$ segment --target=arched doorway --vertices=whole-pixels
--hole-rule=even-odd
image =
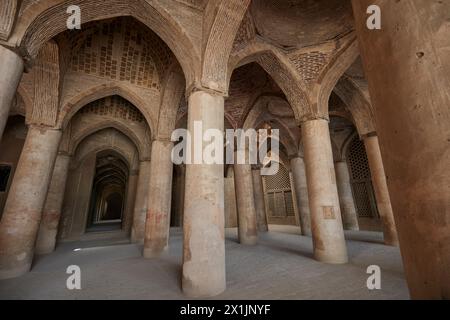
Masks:
[[[89,232],[110,230],[121,229],[122,227],[124,208],[129,172],[128,164],[114,151],[107,150],[102,152],[97,155],[96,166],[90,203],[90,212],[88,218],[86,231]]]

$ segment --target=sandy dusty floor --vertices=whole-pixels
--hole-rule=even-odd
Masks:
[[[220,299],[410,299],[404,277],[399,249],[382,245],[382,237],[381,233],[359,232],[346,232],[350,262],[345,265],[329,265],[320,263],[312,259],[312,242],[310,238],[292,234],[273,231],[260,235],[259,245],[252,247],[241,246],[237,242],[236,230],[227,230],[226,252],[227,256],[227,291],[215,298]],[[182,234],[180,229],[171,229],[170,251],[160,258],[153,260],[146,260],[141,257],[141,246],[130,244],[126,239],[93,240],[61,244],[53,254],[37,258],[32,272],[20,278],[0,281],[0,299],[184,299],[180,286],[182,247]],[[69,291],[66,287],[66,270],[69,265],[79,265],[82,273],[82,290]],[[366,270],[369,265],[379,265],[382,271],[382,290],[369,291],[366,286],[367,277]]]

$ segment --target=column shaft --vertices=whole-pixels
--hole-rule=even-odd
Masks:
[[[12,104],[20,81],[22,76],[24,67],[22,58],[20,57],[14,52],[0,45],[0,119],[0,141],[3,134]]]
[[[399,240],[407,282],[413,299],[450,299],[450,190],[450,150],[449,146],[450,128],[450,57],[448,50],[450,43],[448,33],[450,1],[428,1],[352,0],[355,22],[361,54],[377,124],[377,129]],[[381,8],[381,30],[370,30],[366,27],[367,9],[373,3]]]
[[[305,122],[302,125],[302,134],[305,156],[306,171],[311,218],[311,222],[314,250],[314,255],[317,260],[328,263],[346,263],[348,259],[339,205],[331,143],[328,124],[326,120],[319,119]]]
[[[300,221],[302,234],[306,236],[311,236],[311,221],[309,203],[307,182],[305,170],[305,165],[303,159],[299,157],[291,159],[291,168],[293,177],[294,187],[296,195],[297,207],[300,213]]]
[[[388,189],[385,173],[377,136],[365,137],[364,142],[365,146],[372,178],[372,182],[376,199],[378,211],[382,220],[385,244],[394,246],[398,246],[398,239],[395,222]]]
[[[0,225],[0,279],[11,278],[22,275],[30,270],[34,252],[35,243],[45,201],[51,178],[62,131],[45,129],[34,126],[30,126],[27,136],[9,193]]]
[[[144,243],[145,227],[147,209],[148,193],[149,188],[150,184],[150,175],[151,165],[150,161],[141,161],[140,164],[139,174],[137,186],[133,217],[133,223],[131,233],[131,241],[134,243]]]
[[[253,245],[257,243],[257,219],[254,199],[252,171],[250,164],[234,164],[234,172],[236,195],[236,199],[238,218],[238,229],[239,243],[247,245]],[[246,150],[247,154],[248,150]]]
[[[148,258],[157,257],[164,251],[168,249],[168,245],[170,224],[171,202],[172,191],[173,165],[171,155],[173,143],[169,141],[154,141],[152,145],[150,172],[150,182],[148,198],[144,245],[144,257]]]
[[[224,212],[224,164],[187,164],[186,169],[186,180],[184,220],[183,269],[182,283],[183,291],[191,297],[214,296],[226,289],[225,265]],[[214,129],[224,130],[224,99],[220,96],[215,96],[202,91],[192,93],[189,99],[188,131],[194,132],[194,121],[202,121],[203,130]]]
[[[66,184],[71,157],[64,154],[59,154],[56,159],[55,165],[45,203],[39,228],[38,236],[36,242],[36,254],[48,254],[54,251],[55,248],[59,222],[60,221]]]
[[[352,192],[349,172],[347,164],[345,161],[335,162],[335,167],[339,200],[343,223],[344,230],[359,230],[359,225],[358,220],[357,213]]]
[[[138,175],[136,168],[135,170],[132,170],[129,176],[127,184],[125,203],[125,208],[122,220],[122,230],[129,234],[130,234],[132,226],[133,221],[133,217],[135,205],[137,189]]]
[[[256,170],[252,170],[253,179],[254,197],[255,206],[257,219],[257,223],[258,231],[263,232],[267,232],[268,228],[265,203],[263,186],[261,173],[260,168]]]

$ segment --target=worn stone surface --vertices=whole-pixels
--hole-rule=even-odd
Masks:
[[[450,157],[449,138],[450,134],[449,87],[450,64],[448,50],[450,44],[448,14],[450,7],[449,1],[434,1],[418,0],[413,2],[381,0],[376,1],[354,0],[353,5],[362,58],[369,85],[369,89],[377,120],[377,129],[396,223],[406,276],[412,297],[418,299],[450,299],[450,293],[450,223],[449,197],[450,175],[448,170]],[[366,9],[369,4],[378,4],[383,12],[383,28],[378,32],[371,32],[365,28]]]
[[[260,169],[253,169],[252,171],[254,198],[255,207],[257,218],[257,226],[259,232],[267,232],[268,230],[266,211],[263,186],[261,173]]]
[[[219,294],[226,289],[225,260],[224,209],[224,172],[223,165],[217,164],[192,164],[186,166],[186,176],[183,230],[183,259],[182,282],[183,292],[191,297],[213,296]],[[223,118],[224,102],[222,96],[215,96],[205,92],[199,91],[192,94],[189,98],[189,112],[188,129],[193,133],[194,121],[202,121],[204,131],[208,129],[216,129],[223,130],[224,123]]]
[[[238,220],[239,240],[241,244],[250,245],[256,244],[257,240],[257,213],[255,207],[253,181],[251,165],[249,164],[234,164],[234,174]],[[248,153],[248,149],[244,151]]]
[[[140,163],[139,176],[137,184],[135,203],[133,217],[133,223],[131,233],[131,241],[134,243],[143,243],[145,234],[145,226],[147,210],[148,202],[148,191],[150,184],[150,179],[151,161],[143,161]]]
[[[36,241],[35,254],[48,254],[54,251],[56,243],[56,240],[63,202],[69,168],[71,157],[64,154],[59,154],[56,159],[50,184],[42,214],[42,218],[39,227],[38,235]]]
[[[24,146],[0,223],[0,279],[15,277],[23,274],[30,270],[34,254],[34,247],[45,201],[57,155],[57,150],[61,137],[61,131],[31,126],[29,129]]]
[[[167,250],[170,224],[170,212],[171,206],[172,184],[173,164],[171,160],[171,155],[173,143],[165,141],[154,141],[152,145],[152,157],[150,165],[150,185],[148,189],[147,211],[144,242],[144,257],[149,258],[157,257],[165,250]]]
[[[297,207],[299,211],[300,217],[300,222],[302,234],[308,236],[312,236],[311,229],[311,221],[308,194],[307,182],[306,177],[304,160],[299,157],[295,157],[290,160],[293,179],[294,187],[296,194]]]
[[[17,88],[21,79],[23,70],[23,60],[14,52],[0,45],[0,68],[1,72],[0,79],[0,140],[2,136],[7,122],[10,109],[12,106],[13,100],[15,96]]]
[[[350,183],[350,178],[347,163],[343,161],[335,162],[335,168],[337,185],[340,205],[343,223],[344,230],[359,230],[359,227],[357,214],[354,201]]]
[[[378,210],[382,220],[385,239],[385,243],[388,245],[398,245],[398,237],[389,194],[383,162],[377,136],[369,136],[364,139],[364,143],[366,148],[370,169],[372,176],[373,185],[377,203]]]
[[[302,124],[302,131],[308,189],[308,194],[311,217],[311,228],[314,246],[314,255],[317,260],[328,263],[346,263],[348,259],[342,224],[334,166],[329,134],[328,121],[320,119],[308,121]]]

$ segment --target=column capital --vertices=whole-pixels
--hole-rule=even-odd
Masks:
[[[200,91],[205,92],[211,95],[215,96],[219,96],[224,98],[228,97],[228,92],[224,92],[215,90],[208,88],[196,83],[192,83],[194,84],[189,85],[186,90],[186,100],[188,100],[191,95],[195,93]]]
[[[304,156],[297,154],[293,155],[288,156],[288,160],[291,161],[291,160],[301,158],[299,159],[304,159]]]
[[[379,136],[377,134],[377,132],[370,132],[365,134],[364,134],[360,136],[361,138],[361,140],[365,140],[367,138],[375,137]]]
[[[300,124],[300,128],[304,123],[312,121],[323,120],[327,122],[331,122],[330,121],[329,115],[305,115],[299,120]]]
[[[61,128],[53,127],[48,126],[35,123],[29,123],[27,124],[30,130],[31,128],[42,131],[50,131],[61,132],[62,134],[62,130]]]
[[[73,155],[69,154],[69,152],[61,150],[59,150],[57,155],[63,157],[71,158],[72,156]]]
[[[26,50],[22,50],[24,49],[19,47],[8,45],[8,43],[0,43],[0,49],[5,49],[10,52],[11,52],[17,56],[23,64],[24,72],[28,72],[32,68],[33,62],[32,58],[27,54],[26,55]]]

